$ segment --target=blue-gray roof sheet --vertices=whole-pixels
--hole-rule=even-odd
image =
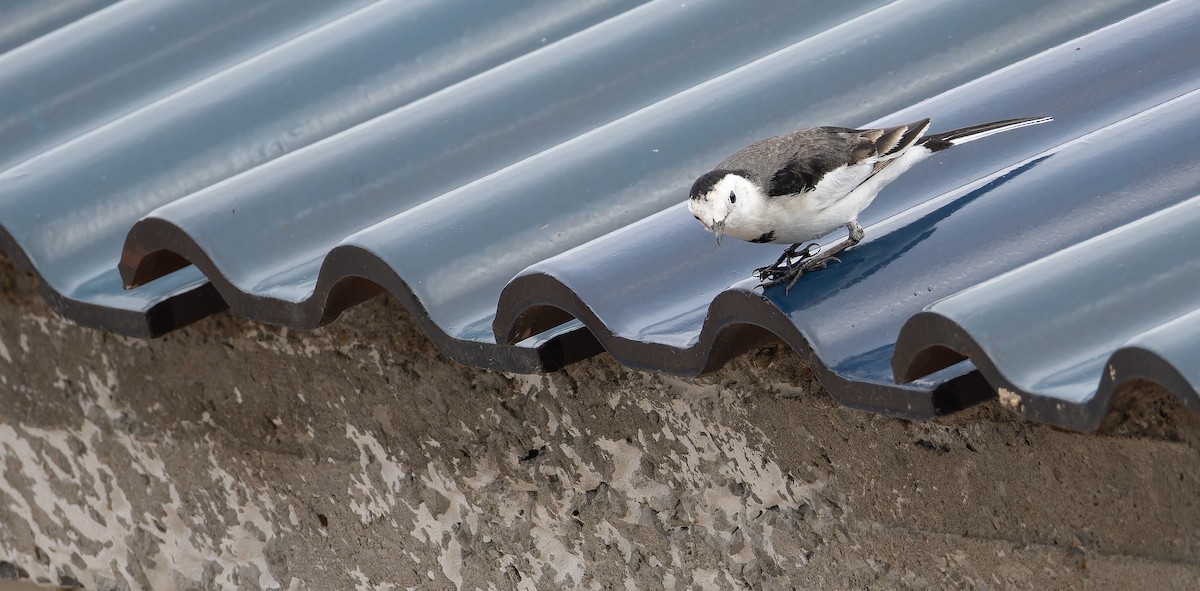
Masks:
[[[125,0],[56,12],[46,3],[21,2],[3,7],[30,24],[0,33],[0,128],[0,243],[17,262],[40,275],[50,304],[76,321],[135,335],[158,335],[228,306],[251,318],[305,328],[329,322],[347,306],[386,290],[405,304],[444,354],[464,363],[513,371],[539,371],[603,349],[629,365],[691,375],[712,369],[747,348],[778,336],[810,357],[833,396],[850,405],[919,418],[958,409],[999,390],[1002,399],[1034,419],[1085,429],[1097,425],[1113,388],[1130,377],[1150,377],[1195,403],[1195,231],[1159,241],[1163,219],[1185,229],[1189,199],[1200,194],[1194,127],[1200,126],[1200,9],[1194,2],[1115,0],[756,2],[595,0],[587,2],[502,1],[464,7],[442,2],[176,2]],[[989,120],[1048,114],[1056,121],[942,152],[892,184],[862,216],[868,238],[827,269],[804,277],[791,292],[757,288],[749,271],[774,260],[778,246],[727,243],[719,249],[680,205],[692,180],[728,154],[755,140],[810,124],[865,126],[933,117],[935,131]],[[1124,242],[1162,263],[1143,266]]]

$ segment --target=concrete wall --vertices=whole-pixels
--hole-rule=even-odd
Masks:
[[[96,589],[293,589],[814,588],[1193,588],[1200,577],[1200,434],[1197,419],[1152,388],[1113,417],[1101,435],[1082,435],[1024,423],[992,404],[933,423],[909,423],[834,406],[794,353],[773,346],[744,357],[710,377],[692,380],[626,370],[602,356],[549,376],[514,376],[462,368],[441,359],[398,306],[378,298],[314,334],[300,334],[223,315],[149,343],[80,328],[60,320],[36,297],[31,280],[4,266],[0,283],[0,578],[21,576]]]

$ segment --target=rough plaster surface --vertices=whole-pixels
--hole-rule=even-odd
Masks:
[[[1101,435],[1084,435],[1028,424],[992,404],[934,423],[913,423],[836,407],[791,350],[769,346],[708,377],[692,380],[626,370],[602,356],[549,376],[512,376],[458,367],[440,358],[397,305],[377,298],[324,329],[305,335],[225,315],[151,342],[135,340],[72,326],[53,315],[33,292],[32,280],[4,266],[0,282],[0,579],[23,578],[96,589],[529,589],[1194,588],[1200,577],[1200,429],[1195,418],[1152,387],[1113,416]]]

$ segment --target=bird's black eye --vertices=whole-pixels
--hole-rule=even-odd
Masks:
[[[736,203],[737,198],[735,193],[731,193],[729,197],[730,203]]]

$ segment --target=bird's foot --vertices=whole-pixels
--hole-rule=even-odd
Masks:
[[[773,265],[755,270],[759,279],[764,282],[760,285],[765,288],[786,284],[785,296],[804,273],[825,268],[831,262],[841,262],[836,256],[841,251],[860,243],[864,236],[864,231],[855,219],[846,224],[849,231],[848,239],[817,256],[821,247],[816,243],[811,243],[798,253],[799,244],[792,244]],[[800,259],[793,263],[792,255],[800,254]],[[788,265],[779,267],[786,260]]]
[[[767,266],[755,269],[754,276],[763,281],[772,281],[789,273],[791,269],[800,263],[811,258],[820,252],[820,245],[816,243],[810,243],[802,250],[798,250],[800,244],[793,244],[785,250],[775,262]]]
[[[803,274],[824,268],[831,262],[841,262],[837,257],[831,255],[817,258],[807,258],[785,268],[776,269],[780,272],[768,278],[760,277],[764,281],[761,285],[764,289],[780,285],[785,285],[785,295],[787,295]]]
[[[756,269],[753,274],[760,280],[765,281],[772,280],[783,275],[788,271],[788,267],[781,267],[773,265],[766,266]]]

